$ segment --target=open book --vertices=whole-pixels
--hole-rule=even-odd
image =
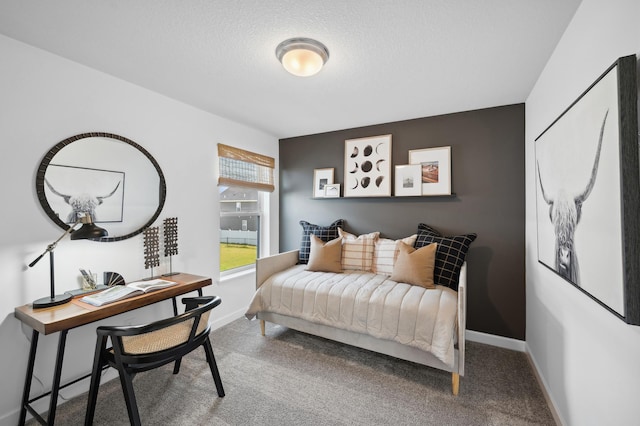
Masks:
[[[160,279],[152,279],[154,280],[132,282],[125,285],[116,285],[100,292],[88,295],[81,298],[80,301],[96,306],[100,306],[124,299],[175,285],[177,284],[176,282]]]

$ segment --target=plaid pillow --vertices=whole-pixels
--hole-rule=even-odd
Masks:
[[[345,270],[370,272],[373,266],[374,245],[379,236],[380,232],[375,232],[358,236],[345,231],[339,226],[338,231],[341,238],[342,236],[342,267]]]
[[[310,247],[310,235],[313,234],[325,242],[332,240],[339,237],[338,232],[338,227],[344,227],[344,219],[339,219],[328,226],[320,226],[304,221],[299,222],[303,229],[299,254],[299,264],[307,264],[309,259]]]
[[[418,235],[414,247],[419,248],[430,244],[434,242],[438,244],[436,254],[434,278],[436,284],[446,286],[457,291],[460,272],[470,245],[478,236],[474,233],[456,236],[443,236],[436,230],[425,224],[421,223],[418,226]]]

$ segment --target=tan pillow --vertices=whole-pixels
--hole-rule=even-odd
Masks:
[[[306,270],[310,271],[325,272],[330,272],[341,273],[342,271],[341,261],[342,253],[342,238],[336,238],[325,243],[319,238],[312,234],[310,236],[310,252],[309,259]]]
[[[376,232],[365,234],[358,236],[345,231],[340,227],[338,227],[338,234],[343,238],[342,257],[342,266],[343,270],[362,271],[371,272],[373,268],[373,258],[375,242],[377,240],[380,233]]]
[[[410,235],[412,236],[397,240],[382,238],[377,239],[375,243],[373,261],[373,272],[377,274],[390,275],[393,273],[393,268],[398,255],[400,241],[412,247],[413,247],[417,237],[417,234]]]
[[[429,245],[416,249],[401,242],[399,243],[399,253],[390,279],[397,282],[401,282],[419,286],[431,289],[435,288],[434,279],[435,257],[437,247],[437,243],[433,243]]]

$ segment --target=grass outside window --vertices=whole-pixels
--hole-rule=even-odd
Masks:
[[[257,249],[255,245],[234,244],[220,243],[220,270],[225,271],[247,265],[254,264],[257,256]]]

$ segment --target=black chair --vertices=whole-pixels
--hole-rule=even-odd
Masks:
[[[97,339],[85,421],[85,425],[91,425],[93,421],[102,370],[106,365],[118,370],[131,425],[141,425],[132,381],[136,373],[156,368],[175,361],[173,375],[179,372],[181,358],[200,346],[203,346],[219,397],[224,397],[225,395],[209,337],[210,329],[208,322],[210,311],[221,303],[221,298],[213,296],[186,298],[182,300],[186,307],[186,312],[176,316],[144,325],[134,326],[102,326],[97,328]],[[107,348],[107,341],[110,337],[112,347]]]

